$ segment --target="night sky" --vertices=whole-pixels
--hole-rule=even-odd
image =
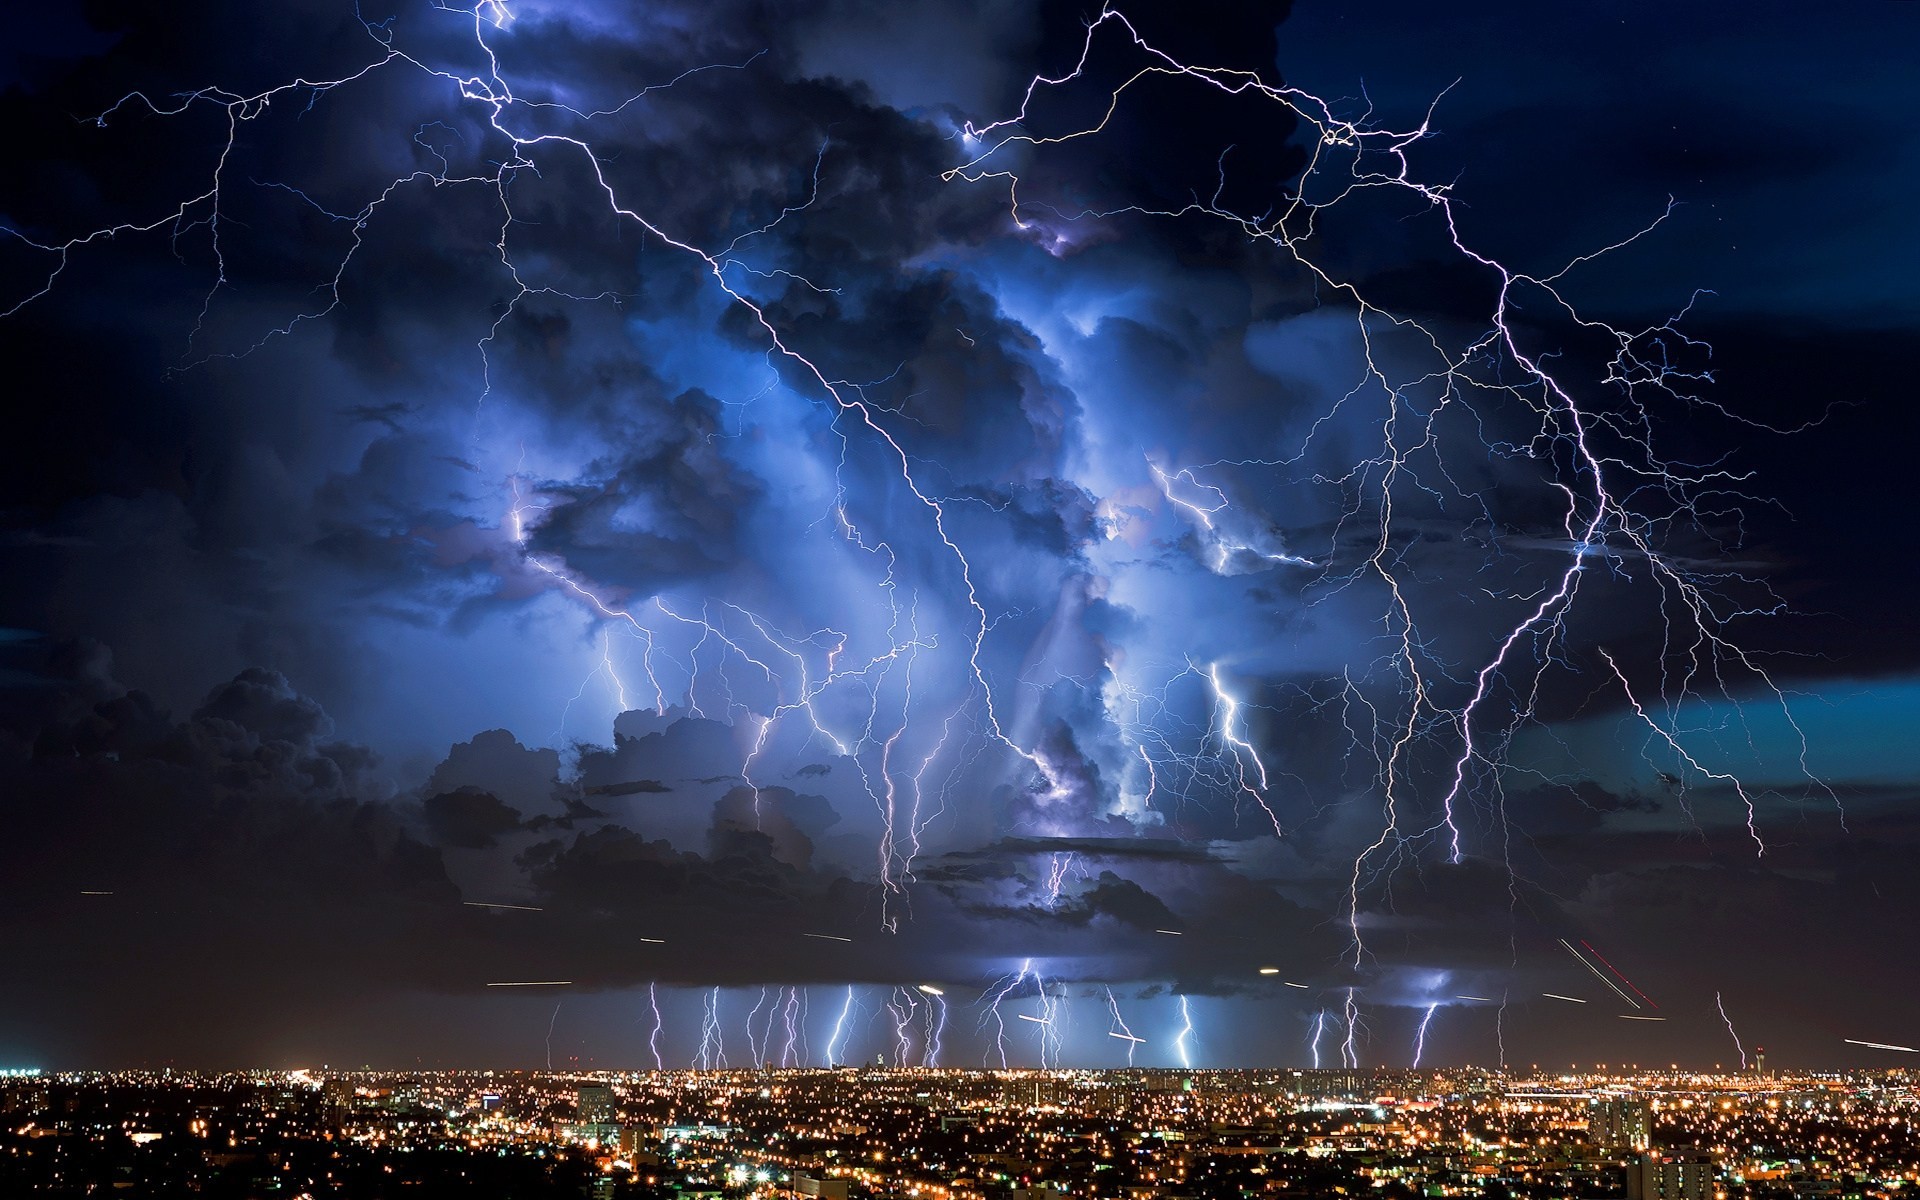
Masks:
[[[937,1003],[949,1009],[941,1063],[1224,1065],[1407,1065],[1425,1020],[1424,1064],[1735,1063],[1759,1044],[1781,1065],[1902,1064],[1843,1039],[1920,1045],[1920,623],[1913,618],[1920,161],[1920,5],[1413,5],[1022,2],[412,3],[297,0],[286,4],[76,5],[17,13],[0,56],[0,336],[12,428],[0,446],[0,1066],[233,1065],[687,1065],[712,1013],[730,1061],[924,1060]]]

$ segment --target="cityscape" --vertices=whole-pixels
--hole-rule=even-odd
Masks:
[[[10,1195],[277,1196],[443,1195],[689,1198],[894,1197],[928,1200],[1003,1200],[1377,1196],[1709,1198],[1899,1197],[1920,1186],[1920,1073],[1911,1070],[1705,1073],[1632,1069],[1507,1073],[1478,1070],[1061,1071],[850,1068],[784,1071],[769,1064],[762,1069],[658,1072],[435,1072],[306,1070],[205,1075],[186,1072],[15,1074],[0,1084],[0,1184]]]

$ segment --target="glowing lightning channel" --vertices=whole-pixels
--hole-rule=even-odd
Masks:
[[[698,1052],[697,1065],[700,1070],[723,1070],[729,1065],[724,1050],[720,1011],[720,989],[716,986],[706,995],[703,1005],[703,1021],[701,1039]]]
[[[1321,1053],[1321,1040],[1325,1027],[1327,1014],[1324,1009],[1316,1012],[1311,1029],[1309,1048],[1312,1067],[1317,1070],[1322,1066]]]
[[[1343,1066],[1356,1069],[1359,1065],[1357,1040],[1361,1026],[1355,988],[1349,987],[1346,991],[1344,1010],[1346,1025],[1346,1034],[1341,1048]]]
[[[756,1066],[765,1061],[765,1044],[756,1044],[755,1022],[762,1009],[768,1007],[769,989],[763,985],[755,1004],[746,1017],[745,1026],[750,1065]],[[771,1036],[772,1009],[768,1009],[767,1036]]]
[[[653,1022],[648,1041],[649,1049],[654,1060],[656,1071],[664,1070],[664,1061],[660,1047],[663,1025],[662,1015],[657,1000],[656,985],[650,982],[648,990],[649,1005]]]
[[[1741,1040],[1723,1004],[1720,991],[1716,991],[1715,996],[1716,1007],[1735,1045],[1740,1059],[1741,1068],[1744,1072],[1748,1065],[1748,1059]]]
[[[805,1066],[807,1057],[805,1044],[804,1025],[806,996],[800,987],[789,988],[783,1014],[785,1032],[779,1065],[784,1068]]]
[[[844,1003],[825,1048],[826,1065],[831,1067],[839,1065],[839,1056],[845,1036],[848,1032],[848,1023],[853,1013],[855,1004],[854,989],[852,985],[847,985]]]
[[[1421,1067],[1429,1024],[1438,1008],[1439,1003],[1432,1003],[1427,1006],[1417,1029],[1413,1053],[1412,1068],[1417,1070]]]
[[[927,996],[927,1014],[923,1040],[924,1049],[923,1066],[932,1069],[939,1069],[948,1019],[948,1007],[942,993],[922,987],[921,991]]]
[[[1144,1039],[1135,1036],[1123,1018],[1116,997],[1111,988],[1106,988],[1106,995],[1110,1011],[1113,1028],[1109,1033],[1110,1037],[1117,1038],[1126,1042],[1127,1066],[1133,1067],[1136,1047],[1144,1043]]]
[[[1178,1007],[1182,1024],[1174,1039],[1174,1047],[1176,1056],[1182,1068],[1191,1068],[1190,1039],[1194,1031],[1194,1026],[1190,1010],[1188,997],[1183,994],[1178,997]]]
[[[896,988],[888,1000],[886,1007],[894,1025],[895,1045],[895,1066],[903,1068],[908,1066],[912,1055],[912,1041],[910,1033],[919,1003],[915,991],[909,988]]]

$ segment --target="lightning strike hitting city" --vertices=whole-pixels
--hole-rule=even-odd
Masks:
[[[1888,1196],[1919,1185],[1920,633],[1904,531],[1920,429],[1906,386],[1920,351],[1917,5],[1343,5],[1317,0],[575,1],[67,4],[13,14],[0,48],[0,344],[10,379],[0,623],[0,846],[9,983],[0,994],[0,1193],[881,1197],[944,1200],[1254,1196]]]

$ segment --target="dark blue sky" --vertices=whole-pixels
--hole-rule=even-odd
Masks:
[[[945,988],[949,1064],[999,1055],[976,996],[1009,985],[1009,1009],[1067,1003],[1057,1048],[1015,1035],[1009,1061],[1118,1062],[1108,1003],[1150,1038],[1142,1061],[1175,1062],[1183,997],[1198,1065],[1309,1062],[1403,1063],[1431,1005],[1427,1062],[1730,1061],[1715,995],[1780,1062],[1853,1062],[1845,1037],[1911,1044],[1912,968],[1890,933],[1917,920],[1919,656],[1902,545],[1917,423],[1902,387],[1920,344],[1911,225],[1919,6],[1702,7],[1135,5],[1105,19],[1070,4],[551,5],[369,10],[315,0],[291,6],[43,13],[1,65],[0,115],[24,168],[0,185],[0,338],[24,399],[5,454],[0,840],[17,985],[0,992],[0,1057],[59,1065],[144,1061],[647,1062],[654,987],[671,1062],[695,1056],[702,1005],[718,1005],[737,1061],[755,1014],[804,997],[811,1059],[852,997],[839,1057],[896,1052],[887,1008]],[[1610,992],[1561,942],[1603,954],[1646,994]],[[487,989],[488,982],[573,980],[559,997]],[[1649,996],[1666,1023],[1617,1020]]]

